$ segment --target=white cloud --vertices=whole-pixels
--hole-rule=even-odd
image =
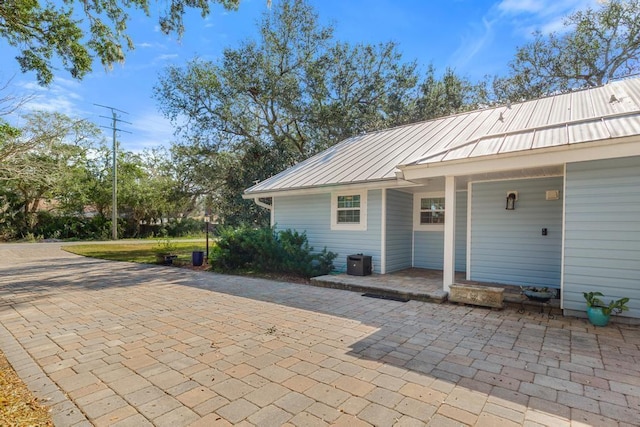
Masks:
[[[507,13],[515,14],[522,13],[536,13],[543,9],[543,3],[545,2],[534,0],[503,0],[498,6],[498,10]]]
[[[77,91],[80,87],[79,83],[72,80],[57,77],[53,84],[48,87],[44,87],[32,82],[23,82],[20,85],[26,96],[32,96],[29,102],[22,107],[22,111],[34,111],[39,110],[44,111],[61,113],[71,117],[78,117],[87,113],[81,110],[77,104],[83,102],[83,97]]]
[[[155,57],[154,61],[165,61],[178,58],[180,56],[177,54],[163,54],[156,57]]]
[[[146,49],[165,50],[168,48],[166,44],[157,42],[139,42],[141,43],[136,43],[135,46],[137,48]]]
[[[566,16],[578,10],[582,10],[591,7],[595,7],[602,1],[596,0],[501,0],[495,7],[499,19],[512,26],[516,32],[520,32],[521,35],[530,35],[533,31],[538,30],[544,33],[548,33],[556,31],[562,31],[564,27],[563,22]]]
[[[124,134],[120,136],[123,143],[123,147],[127,150],[139,152],[146,148],[152,148],[160,146],[168,147],[174,138],[174,128],[170,121],[165,118],[160,114],[151,110],[145,111],[132,111],[126,119],[132,124],[127,125],[127,130],[132,134]]]
[[[499,0],[489,8],[479,22],[472,22],[460,40],[459,48],[454,52],[449,61],[455,68],[466,68],[472,63],[476,62],[484,53],[488,53],[493,45],[504,40],[496,40],[497,34],[507,37],[511,36],[516,40],[525,40],[531,37],[534,31],[540,31],[546,33],[564,31],[564,18],[571,13],[589,7],[596,7],[604,0]]]
[[[545,23],[541,26],[533,27],[530,26],[527,30],[527,34],[531,34],[537,30],[544,34],[558,33],[562,33],[567,31],[567,27],[565,26],[564,17],[559,18]]]
[[[469,34],[463,36],[459,47],[453,54],[451,58],[450,63],[454,69],[465,68],[472,61],[474,57],[486,47],[492,43],[495,37],[495,32],[493,28],[495,21],[493,20],[483,19],[481,25],[475,25]]]

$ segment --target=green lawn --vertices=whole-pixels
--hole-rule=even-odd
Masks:
[[[153,264],[157,262],[156,258],[156,254],[165,247],[166,241],[148,241],[150,242],[120,243],[101,243],[63,246],[62,249],[68,252],[89,257],[110,260]],[[177,264],[184,263],[191,263],[192,251],[205,251],[205,242],[197,241],[199,242],[171,242],[172,249],[171,253],[179,256],[174,262]]]

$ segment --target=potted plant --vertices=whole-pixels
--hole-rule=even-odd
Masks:
[[[605,296],[600,292],[584,292],[583,295],[587,304],[587,315],[591,323],[595,326],[606,326],[609,322],[611,314],[618,314],[629,309],[626,305],[630,298],[622,298],[615,301],[614,300],[610,301],[608,305],[599,298]]]
[[[158,243],[155,249],[157,263],[164,265],[173,265],[173,260],[177,258],[175,252],[177,248],[175,244],[168,238],[167,239]]]

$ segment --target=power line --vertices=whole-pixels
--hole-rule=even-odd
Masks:
[[[129,113],[112,107],[98,104],[93,104],[99,107],[110,109],[112,114],[112,117],[102,116],[98,116],[112,120],[112,125],[110,128],[112,131],[113,147],[112,152],[113,156],[112,161],[113,176],[112,207],[112,240],[118,240],[118,234],[117,227],[118,223],[117,200],[117,147],[116,132],[123,132],[131,134],[131,132],[117,128],[117,123],[126,123],[131,125],[132,123],[123,120],[119,118],[116,112],[127,114]],[[109,128],[105,126],[101,126],[99,127]]]

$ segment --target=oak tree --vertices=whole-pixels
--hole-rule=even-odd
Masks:
[[[496,79],[495,89],[499,97],[515,100],[529,99],[560,91],[565,91],[576,88],[602,85],[612,79],[640,72],[640,0],[610,0],[604,2],[597,8],[590,8],[570,14],[564,21],[565,30],[547,35],[538,32],[534,33],[534,40],[518,49],[514,59],[510,64],[510,73],[508,77]]]
[[[124,61],[126,49],[133,49],[134,43],[127,31],[131,11],[139,10],[150,16],[149,9],[151,2],[147,0],[65,0],[57,3],[34,0],[2,0],[0,4],[0,37],[12,46],[21,50],[16,58],[23,72],[35,71],[39,84],[46,85],[51,83],[55,66],[54,57],[59,60],[72,77],[80,79],[91,71],[94,58],[98,59],[107,69],[115,63]],[[218,3],[229,9],[238,8],[239,0],[170,0],[158,19],[162,32],[182,34],[184,30],[183,16],[188,8],[198,9],[205,18],[210,12],[210,3]]]

